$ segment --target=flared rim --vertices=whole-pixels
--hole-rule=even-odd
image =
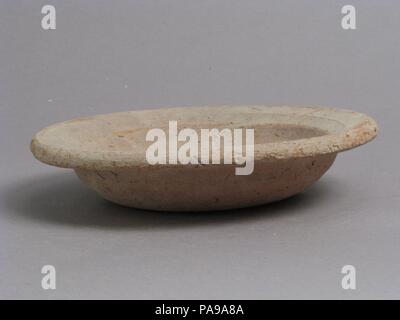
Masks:
[[[145,154],[134,149],[127,151],[110,151],[85,149],[85,144],[78,147],[69,147],[65,139],[65,128],[71,129],[72,125],[77,126],[78,130],[88,125],[96,127],[107,121],[111,122],[124,117],[134,117],[148,120],[161,115],[165,118],[173,120],[176,115],[186,115],[191,114],[208,115],[212,118],[222,114],[234,115],[238,116],[242,114],[253,119],[264,116],[283,116],[282,120],[277,120],[277,124],[284,124],[286,118],[294,123],[302,124],[306,122],[311,123],[320,129],[326,131],[324,135],[307,138],[277,142],[258,143],[255,140],[254,149],[254,160],[277,160],[298,158],[339,152],[354,148],[370,141],[377,135],[378,127],[375,121],[370,117],[364,114],[345,109],[321,107],[307,107],[269,106],[256,105],[248,106],[184,107],[130,111],[106,114],[60,122],[43,129],[34,136],[31,143],[31,151],[37,159],[47,164],[67,168],[79,168],[101,170],[149,165],[145,160]],[[59,142],[62,138],[64,139],[64,143]],[[259,124],[263,124],[261,119]]]

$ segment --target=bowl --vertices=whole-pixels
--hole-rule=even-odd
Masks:
[[[330,168],[338,153],[361,145],[373,139],[377,133],[377,125],[373,119],[360,113],[342,109],[315,107],[220,106],[216,107],[188,107],[141,110],[106,114],[75,119],[51,125],[36,134],[31,143],[31,151],[37,159],[47,164],[64,168],[72,168],[83,183],[94,190],[107,200],[126,206],[144,209],[164,211],[202,211],[231,209],[259,205],[287,198],[301,192],[316,181]],[[207,139],[202,132],[214,132]]]

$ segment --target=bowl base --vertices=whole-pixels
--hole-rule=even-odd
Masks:
[[[329,169],[336,157],[336,153],[283,160],[274,160],[256,161],[253,173],[244,177],[235,175],[235,165],[206,165],[144,166],[124,169],[106,170],[75,169],[76,175],[88,186],[93,189],[106,199],[121,205],[135,208],[160,211],[208,211],[234,209],[264,204],[280,200],[297,194],[316,181]]]

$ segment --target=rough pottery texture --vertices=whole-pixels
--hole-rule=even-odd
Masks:
[[[154,210],[175,211],[197,211],[229,209],[262,204],[286,198],[300,192],[317,180],[329,169],[339,152],[356,147],[373,139],[377,133],[377,126],[374,120],[363,114],[341,109],[323,108],[244,106],[224,107],[193,107],[124,112],[77,119],[56,124],[42,130],[32,140],[31,149],[36,158],[45,163],[61,167],[73,168],[83,182],[108,200],[127,206]],[[166,128],[171,120],[177,121],[179,128],[192,128],[196,130],[203,128],[245,128],[254,129],[254,171],[249,175],[235,175],[235,164],[180,164],[150,165],[146,160],[146,150],[150,144],[145,138],[148,130],[155,128]]]
[[[80,179],[87,185],[109,200],[127,206],[157,210],[178,211],[198,210],[199,211],[228,209],[256,205],[279,200],[303,191],[306,187],[316,181],[331,166],[337,154],[328,154],[317,157],[308,157],[277,161],[259,161],[252,175],[235,176],[233,165],[212,165],[208,166],[190,165],[179,167],[147,167],[138,167],[127,169],[118,169],[114,171],[101,171],[81,169],[75,170]]]

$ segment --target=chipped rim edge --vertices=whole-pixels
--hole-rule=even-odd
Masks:
[[[374,139],[378,132],[378,126],[375,120],[365,114],[346,109],[322,107],[297,107],[257,105],[253,106],[232,106],[164,108],[118,112],[116,113],[156,111],[160,110],[178,111],[182,109],[205,108],[228,108],[237,110],[243,107],[260,111],[264,108],[275,109],[283,108],[295,112],[299,111],[298,116],[304,115],[313,117],[318,112],[326,113],[319,117],[341,122],[333,116],[339,114],[354,118],[355,122],[351,127],[344,125],[344,130],[338,133],[319,136],[315,137],[254,145],[254,161],[267,160],[284,160],[342,152],[362,145]],[[150,166],[155,167],[170,167],[195,166],[195,164],[181,165],[151,165],[143,161],[143,157],[134,152],[125,153],[70,150],[44,144],[39,141],[38,135],[43,134],[50,128],[71,120],[62,122],[56,123],[41,130],[33,137],[30,146],[31,151],[37,160],[50,165],[63,168],[103,170],[119,168],[140,167]],[[110,113],[93,116],[94,117],[115,114]],[[211,166],[214,164],[207,164],[204,166]]]

